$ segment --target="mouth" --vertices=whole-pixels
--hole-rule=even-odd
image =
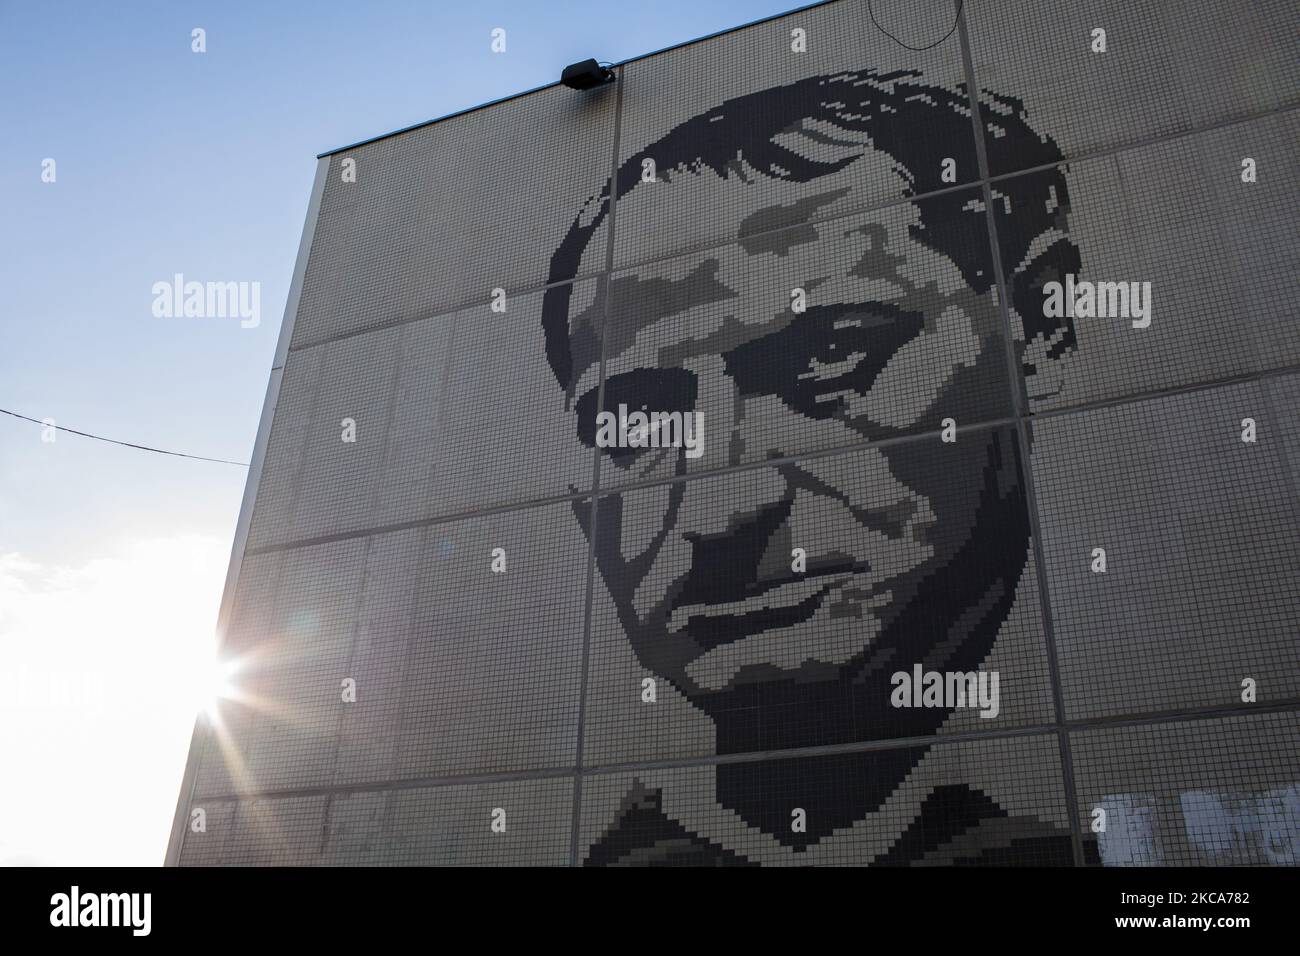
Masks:
[[[790,519],[795,497],[793,493],[753,514],[742,524],[731,526],[726,533],[682,534],[691,547],[691,568],[672,597],[667,631],[688,639],[704,653],[760,631],[793,626],[813,617],[831,591],[857,578],[870,587],[875,562],[855,553],[859,545],[855,540],[848,551],[837,548],[809,558],[806,566],[800,570],[768,562],[776,535]],[[843,526],[851,531],[854,525]]]
[[[857,574],[869,570],[866,566],[847,565],[837,571],[828,570],[824,572],[757,583],[728,598],[713,593],[708,601],[678,601],[668,621],[669,632],[684,634],[705,651],[745,638],[759,630],[793,626],[812,617],[831,591]]]
[[[687,667],[687,675],[704,689],[719,690],[736,683],[798,673],[810,677],[848,662],[868,645],[880,626],[875,611],[889,604],[890,596],[867,577],[870,567],[866,562],[840,562],[819,572],[773,580],[749,587],[730,600],[714,600],[708,603],[678,603],[668,621],[668,632],[687,639],[702,652]]]

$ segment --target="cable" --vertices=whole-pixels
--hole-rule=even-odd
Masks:
[[[887,36],[908,50],[920,52],[934,48],[948,39],[957,28],[964,4],[964,0],[958,0],[957,11],[952,28],[941,38],[928,46],[916,47],[908,45],[887,31],[875,18],[871,0],[868,0],[868,12],[873,24]]]
[[[209,457],[193,455],[151,447],[104,437],[56,425],[50,425],[43,421],[0,408],[1,413],[46,427],[52,427],[57,430],[126,447],[167,455],[211,462],[228,464],[247,467],[249,463]]]

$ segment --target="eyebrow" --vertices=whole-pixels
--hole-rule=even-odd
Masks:
[[[662,320],[700,306],[739,298],[739,294],[716,277],[721,263],[716,256],[710,255],[697,263],[684,277],[670,278],[658,275],[645,278],[631,272],[611,279],[609,290],[609,316],[604,325],[607,356],[618,356],[633,345],[639,333]]]

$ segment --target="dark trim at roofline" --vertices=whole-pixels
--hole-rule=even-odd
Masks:
[[[557,81],[444,115],[317,154],[318,159],[356,148],[497,105],[561,85]],[[617,68],[667,52],[715,38],[790,15],[834,3],[839,0],[819,0],[808,4],[666,47],[612,64]]]

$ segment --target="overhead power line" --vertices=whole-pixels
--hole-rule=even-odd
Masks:
[[[948,39],[957,29],[961,16],[964,0],[958,0],[956,17],[950,30],[941,38],[926,46],[917,47],[909,45],[886,30],[876,19],[872,6],[871,0],[867,1],[868,12],[872,22],[880,31],[906,49],[918,52],[928,51]]]
[[[46,427],[51,427],[57,430],[125,447],[161,454],[204,461],[247,467],[249,463],[177,452],[114,439],[49,423],[45,421],[0,408],[0,412],[10,416]]]

